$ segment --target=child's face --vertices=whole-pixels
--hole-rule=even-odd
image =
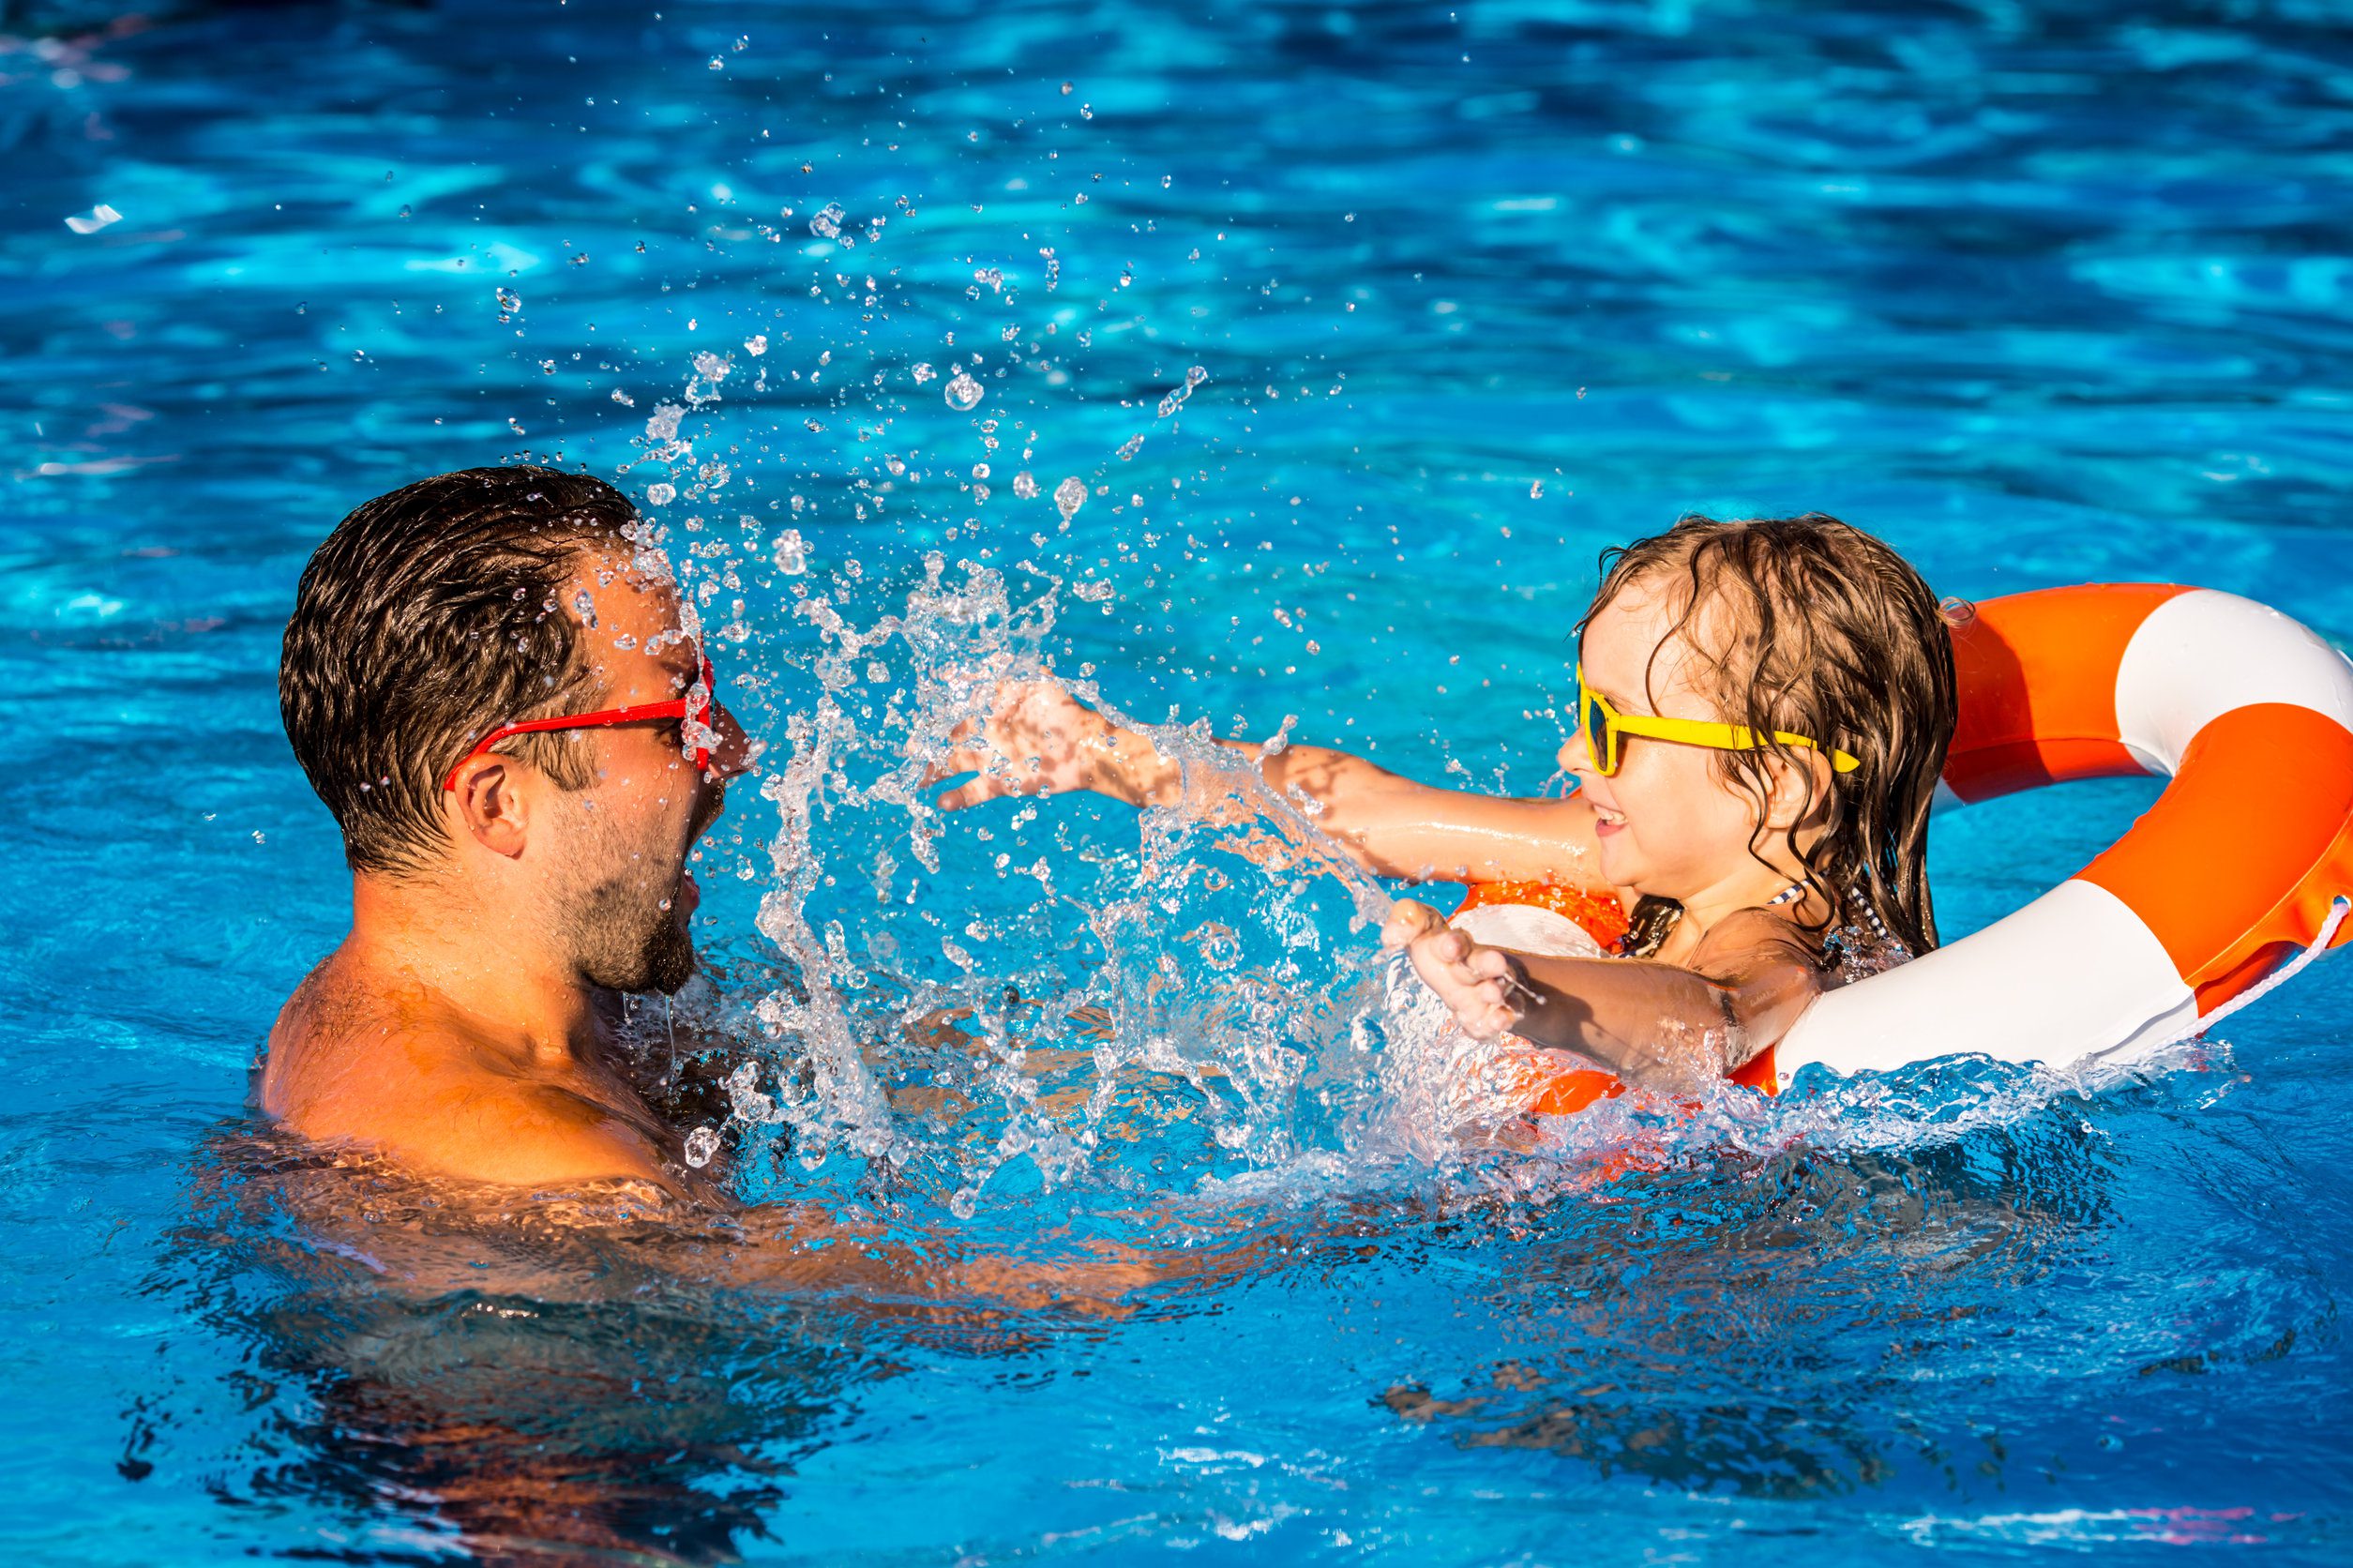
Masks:
[[[1619,772],[1602,777],[1581,731],[1560,751],[1560,764],[1579,778],[1579,793],[1597,809],[1601,871],[1609,883],[1685,902],[1750,881],[1774,879],[1749,852],[1762,816],[1756,799],[1723,776],[1718,753],[1709,747],[1640,737],[1621,737]],[[1621,713],[1709,720],[1725,718],[1715,702],[1694,688],[1708,671],[1708,661],[1697,658],[1683,636],[1705,638],[1716,629],[1703,612],[1676,635],[1677,606],[1638,581],[1624,590],[1591,621],[1582,645],[1585,682]]]

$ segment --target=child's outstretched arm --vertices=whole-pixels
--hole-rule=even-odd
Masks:
[[[1252,761],[1274,790],[1315,803],[1317,825],[1375,875],[1415,881],[1502,881],[1545,879],[1606,891],[1599,881],[1593,812],[1582,800],[1497,797],[1423,785],[1343,751],[1298,744],[1271,754],[1250,743],[1226,741],[1219,744]],[[1211,781],[1186,778],[1186,770],[1144,735],[1116,726],[1050,682],[1001,685],[986,716],[960,724],[950,738],[955,746],[931,768],[927,785],[967,772],[979,776],[940,797],[940,808],[954,811],[1004,796],[1086,789],[1135,805],[1214,809],[1221,794]]]
[[[1465,1031],[1481,1039],[1509,1033],[1588,1057],[1631,1085],[1686,1092],[1721,1078],[1785,1034],[1821,989],[1819,963],[1782,920],[1761,911],[1744,911],[1719,923],[1693,955],[1692,968],[1625,958],[1550,957],[1483,946],[1422,903],[1399,902],[1383,932],[1383,945],[1407,951],[1423,980],[1447,1003]]]

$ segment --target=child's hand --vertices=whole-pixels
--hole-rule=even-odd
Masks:
[[[1459,1026],[1475,1039],[1489,1040],[1513,1032],[1524,1018],[1529,993],[1517,965],[1504,950],[1480,945],[1463,932],[1450,927],[1435,910],[1418,902],[1401,900],[1395,904],[1382,932],[1383,947],[1405,950],[1419,975],[1452,1011]]]
[[[1163,765],[1156,750],[1144,738],[1118,729],[1052,682],[1003,682],[994,689],[987,716],[959,723],[948,737],[952,746],[926,774],[926,787],[965,772],[979,776],[938,798],[942,810],[958,810],[1006,796],[1087,789],[1140,806],[1154,797]]]

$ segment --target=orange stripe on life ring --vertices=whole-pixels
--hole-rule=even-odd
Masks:
[[[2353,892],[2353,734],[2335,719],[2300,705],[2263,702],[2234,710],[2211,721],[2190,742],[2173,782],[2131,832],[2078,875],[2120,898],[2149,927],[2207,1014],[2258,981],[2314,939],[2338,893]]]
[[[2096,584],[2044,590],[1983,601],[1953,634],[1960,713],[1942,777],[1965,803],[2074,779],[2137,775],[2144,771],[2119,740],[2115,685],[2126,648],[2150,611],[2191,588],[2158,584]]]
[[[1624,1093],[1627,1087],[1611,1074],[1596,1069],[1571,1069],[1543,1080],[1528,1108],[1534,1114],[1563,1115],[1578,1112],[1604,1098],[1613,1098]],[[1773,1048],[1770,1046],[1728,1075],[1730,1082],[1775,1096],[1779,1089]]]
[[[1470,883],[1456,913],[1485,906],[1532,906],[1558,913],[1576,924],[1606,949],[1614,947],[1629,929],[1628,912],[1614,894],[1550,880]]]

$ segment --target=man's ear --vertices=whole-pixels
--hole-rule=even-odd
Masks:
[[[468,760],[458,767],[455,789],[450,793],[459,821],[458,829],[492,852],[512,860],[520,857],[528,838],[529,814],[524,793],[519,787],[520,772],[510,760],[490,752]]]

